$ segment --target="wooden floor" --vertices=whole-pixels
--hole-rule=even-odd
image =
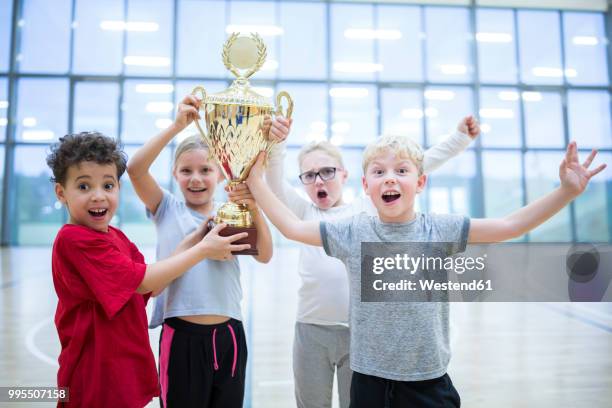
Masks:
[[[453,356],[449,372],[462,397],[464,407],[604,408],[612,406],[612,304],[563,304],[487,303],[481,304],[452,304],[451,325]],[[59,345],[52,319],[55,311],[56,299],[51,278],[49,248],[15,248],[0,250],[0,386],[54,385]],[[294,264],[298,254],[296,248],[278,248],[271,264],[263,266],[247,261],[243,263],[244,313],[249,343],[249,365],[246,407],[294,407],[291,362],[291,352],[298,280]],[[153,349],[157,351],[158,330],[151,330],[150,335]],[[55,404],[36,403],[36,407],[51,407]],[[144,252],[151,261],[153,252],[150,248]],[[7,407],[26,406],[15,404],[0,404]],[[149,406],[159,406],[156,401]]]

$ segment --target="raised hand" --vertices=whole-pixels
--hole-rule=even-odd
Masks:
[[[457,130],[462,133],[467,134],[470,138],[475,139],[480,133],[480,125],[477,119],[474,116],[470,115],[463,118],[459,123],[457,127]]]
[[[201,119],[198,111],[202,101],[195,96],[190,94],[184,97],[182,101],[178,104],[177,112],[174,124],[177,128],[182,129],[186,128],[192,121],[196,119]]]
[[[253,210],[257,208],[255,200],[250,191],[248,187],[245,183],[241,183],[236,185],[232,188],[230,188],[227,185],[225,189],[228,193],[229,200],[233,202],[238,204],[242,204],[246,205],[249,210]]]
[[[283,142],[287,137],[290,131],[292,123],[292,119],[288,119],[281,116],[277,116],[272,122],[270,131],[269,135],[269,139],[278,142]]]
[[[267,135],[268,140],[276,142],[283,142],[287,137],[290,131],[291,125],[293,120],[280,116],[273,119],[268,115],[264,118],[263,131],[265,135]]]
[[[254,180],[263,178],[264,170],[264,164],[266,157],[266,152],[260,151],[257,157],[256,161],[253,165],[250,170],[249,175],[246,181],[247,187]]]
[[[559,169],[559,176],[562,188],[574,195],[579,195],[585,190],[591,178],[602,171],[606,168],[606,164],[602,164],[593,170],[588,170],[598,151],[593,149],[585,161],[581,165],[578,158],[577,145],[574,140],[568,145],[565,157],[561,163]]]

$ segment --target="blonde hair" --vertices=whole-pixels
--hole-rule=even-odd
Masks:
[[[423,162],[424,154],[420,145],[408,137],[401,135],[383,135],[375,141],[369,144],[364,151],[363,155],[362,164],[364,174],[365,174],[368,166],[375,158],[384,152],[391,152],[399,157],[409,159],[414,163],[418,170],[419,176],[423,174]]]
[[[210,161],[211,155],[206,142],[202,140],[199,134],[193,134],[183,139],[176,148],[174,156],[174,166],[176,166],[177,161],[181,154],[192,150],[205,149],[208,154],[208,158]]]
[[[334,145],[328,141],[324,140],[325,141],[313,142],[309,143],[303,146],[299,152],[298,157],[298,163],[301,170],[301,167],[304,157],[308,154],[315,151],[320,151],[328,155],[339,162],[340,166],[344,168],[344,165],[341,153],[337,146]]]

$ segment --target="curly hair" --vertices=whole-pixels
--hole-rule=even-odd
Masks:
[[[126,169],[127,163],[127,157],[120,144],[114,139],[97,132],[83,132],[76,134],[69,134],[60,138],[58,143],[52,144],[50,153],[46,159],[47,165],[51,168],[53,175],[50,180],[55,183],[65,184],[68,168],[74,165],[78,165],[82,162],[89,161],[101,164],[115,164],[117,171],[117,178],[120,179]]]

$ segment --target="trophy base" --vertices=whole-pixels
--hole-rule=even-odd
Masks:
[[[254,227],[244,227],[232,226],[228,225],[218,233],[219,235],[225,237],[233,235],[244,232],[248,233],[247,237],[233,242],[233,244],[250,244],[251,247],[248,249],[240,251],[232,252],[233,255],[253,255],[255,256],[259,254],[258,250],[256,246],[257,240],[257,229]],[[212,219],[208,224],[209,232],[216,224]]]

